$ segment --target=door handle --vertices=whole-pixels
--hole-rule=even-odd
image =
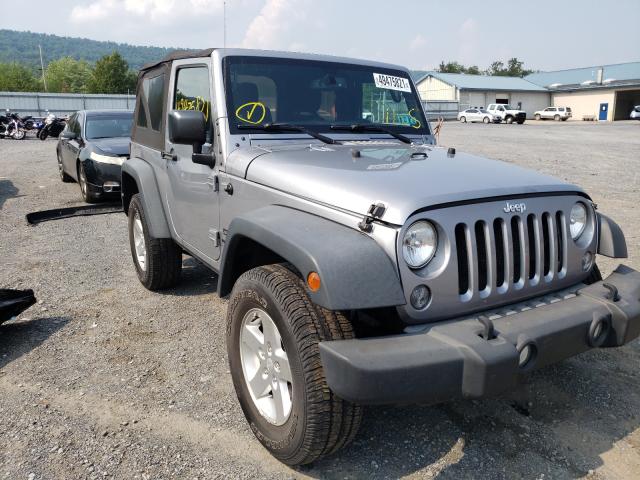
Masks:
[[[176,154],[172,152],[168,152],[162,151],[161,154],[163,159],[167,160],[176,161],[177,161],[177,156]]]

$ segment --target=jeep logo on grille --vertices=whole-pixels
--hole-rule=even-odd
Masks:
[[[506,213],[516,213],[514,212],[522,213],[526,211],[526,204],[524,203],[512,203],[506,202],[506,204],[503,210]]]

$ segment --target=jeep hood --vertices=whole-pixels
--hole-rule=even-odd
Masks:
[[[564,191],[581,192],[580,188],[546,175],[507,163],[462,153],[449,156],[446,149],[432,146],[374,145],[368,142],[357,145],[317,145],[272,147],[268,149],[254,148],[235,152],[228,158],[227,171],[268,187],[344,210],[364,215],[372,203],[383,202],[388,208],[381,220],[398,225],[402,225],[412,213],[421,208],[453,202],[502,196]]]

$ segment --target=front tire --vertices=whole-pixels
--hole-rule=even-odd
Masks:
[[[73,182],[73,178],[64,172],[64,170],[61,158],[59,153],[57,153],[57,159],[59,174],[60,178],[63,183],[69,183]]]
[[[483,123],[488,124],[490,121],[489,117],[485,116],[483,119]]]
[[[91,192],[84,168],[82,162],[78,162],[78,182],[80,187],[81,195],[84,201],[91,204],[96,203],[100,200],[95,194],[96,193]]]
[[[585,284],[590,285],[597,282],[602,280],[602,276],[598,266],[595,263],[589,275],[584,281]]]
[[[260,442],[279,460],[289,465],[298,465],[312,462],[341,448],[354,438],[361,422],[362,407],[338,398],[328,387],[320,358],[319,341],[354,338],[354,334],[350,323],[341,313],[328,311],[311,303],[301,279],[282,265],[256,267],[241,275],[234,286],[227,313],[227,345],[230,369],[239,402],[252,431]]]
[[[558,122],[559,120],[560,122],[561,118],[560,116],[556,114],[555,116],[554,114],[554,121]]]
[[[542,120],[541,119],[541,118],[540,114],[536,114],[535,116],[535,120],[538,121]]]
[[[461,116],[463,117],[460,117],[460,122],[462,123],[466,123],[467,121],[465,116]]]
[[[128,218],[128,227],[131,253],[138,277],[143,286],[149,290],[154,291],[162,290],[174,286],[179,282],[182,266],[182,251],[171,238],[153,238],[150,234],[140,194],[136,194],[132,198],[129,205]]]
[[[25,138],[26,134],[25,130],[21,129],[16,129],[12,135],[12,138],[16,140],[22,140]]]

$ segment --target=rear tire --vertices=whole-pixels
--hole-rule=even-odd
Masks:
[[[143,286],[149,290],[156,291],[172,287],[179,283],[182,266],[182,251],[171,238],[155,238],[151,237],[141,199],[141,194],[136,194],[131,199],[128,212],[128,227],[131,253],[138,277]]]
[[[312,462],[341,448],[355,437],[362,419],[362,407],[339,398],[328,388],[321,361],[319,347],[321,341],[355,338],[350,322],[340,313],[326,310],[312,303],[300,278],[282,265],[270,265],[255,268],[242,274],[234,286],[227,311],[227,345],[230,369],[239,402],[252,431],[260,442],[279,460],[289,465],[298,465]],[[282,370],[283,357],[287,368]],[[277,339],[275,345],[269,338]]]
[[[514,120],[512,116],[507,116],[505,120],[507,124],[512,124]]]
[[[560,116],[556,114],[555,116],[554,114],[554,121],[558,122],[559,121],[561,120]]]

